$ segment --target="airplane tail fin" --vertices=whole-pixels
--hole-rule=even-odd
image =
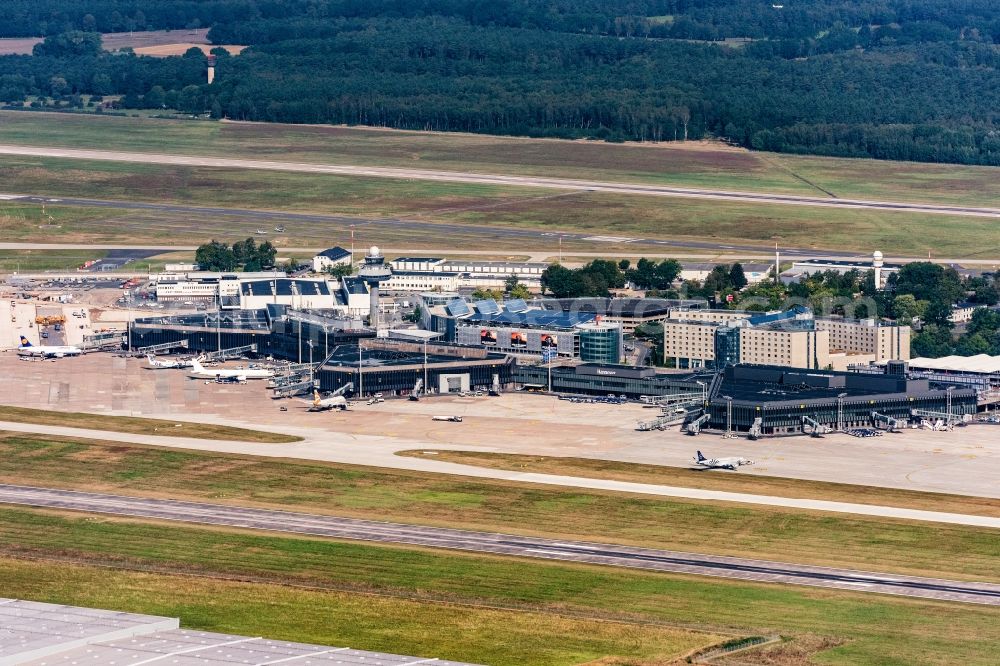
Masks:
[[[204,368],[201,364],[199,358],[193,358],[191,361],[193,370],[198,373],[206,372]]]
[[[20,338],[20,347],[25,348],[34,346],[32,344],[25,336],[21,335]]]
[[[319,390],[314,389],[313,393],[314,399],[313,403],[314,405],[318,405],[321,401],[321,397],[318,391]]]
[[[699,450],[695,453],[697,453],[697,458],[698,462],[703,461],[707,459],[705,458],[700,450]]]

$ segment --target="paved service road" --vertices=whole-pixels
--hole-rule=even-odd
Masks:
[[[767,583],[791,584],[898,595],[919,598],[1000,606],[1000,584],[975,583],[809,566],[598,543],[568,541],[373,521],[300,513],[171,500],[141,498],[0,484],[0,503],[233,527],[344,539],[450,549],[489,554],[528,557],[684,574],[712,576]]]
[[[470,173],[391,167],[379,167],[288,162],[202,156],[82,149],[53,148],[17,145],[0,145],[0,154],[137,163],[315,173],[337,175],[543,188],[557,190],[584,191],[637,195],[694,198],[762,203],[896,211],[1000,218],[1000,208],[989,208],[817,197],[736,191],[715,190],[558,178]]]

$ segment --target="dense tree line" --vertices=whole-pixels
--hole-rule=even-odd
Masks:
[[[233,271],[239,269],[250,272],[273,268],[275,264],[276,249],[268,240],[258,246],[253,238],[248,238],[243,241],[238,241],[229,246],[224,243],[213,240],[197,248],[195,258],[196,262],[202,270],[215,271]]]
[[[717,136],[748,148],[786,152],[1000,165],[1000,48],[1000,4],[978,0],[800,0],[778,9],[757,0],[289,0],[11,0],[0,5],[0,33],[50,35],[34,57],[0,56],[0,102],[17,102],[31,96],[122,95],[124,107],[168,108],[237,119],[302,123],[359,124],[403,128],[614,140],[667,141]],[[253,46],[238,57],[220,57],[215,85],[204,85],[204,58],[198,54],[164,59],[93,53],[86,32],[119,29],[123,16],[148,28],[210,25],[214,43],[247,43]],[[711,40],[745,36],[756,40],[739,49],[717,46]]]

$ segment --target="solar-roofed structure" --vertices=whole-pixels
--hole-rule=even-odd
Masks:
[[[509,301],[502,305],[491,299],[469,302],[461,298],[452,298],[442,306],[432,294],[421,294],[421,322],[425,328],[441,334],[444,340],[464,346],[484,348],[512,354],[550,357],[553,353],[559,357],[598,363],[618,363],[622,356],[622,331],[620,323],[600,321],[600,315],[592,311],[565,310],[559,307],[547,308],[531,305],[520,299]]]
[[[445,309],[448,315],[452,317],[463,317],[471,315],[473,312],[468,303],[462,299],[458,298],[448,302],[445,306]]]
[[[0,598],[0,664],[38,666],[136,666],[148,664],[169,664],[175,666],[217,666],[283,664],[290,666],[400,666],[432,663],[438,666],[474,666],[465,662],[373,652],[349,648],[298,643],[264,638],[179,629],[179,619]]]
[[[486,299],[484,300],[475,301],[473,305],[480,314],[485,315],[499,314],[502,310],[501,306],[493,299]]]

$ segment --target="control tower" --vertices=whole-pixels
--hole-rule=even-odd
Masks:
[[[364,264],[359,268],[358,275],[368,286],[370,294],[370,311],[369,324],[373,329],[378,330],[379,297],[379,286],[381,282],[390,278],[392,274],[391,267],[385,264],[385,259],[377,246],[372,246],[364,259]]]
[[[874,271],[874,282],[876,290],[882,290],[884,286],[882,279],[882,269],[884,265],[883,253],[877,250],[873,253],[872,260],[872,264]]]

